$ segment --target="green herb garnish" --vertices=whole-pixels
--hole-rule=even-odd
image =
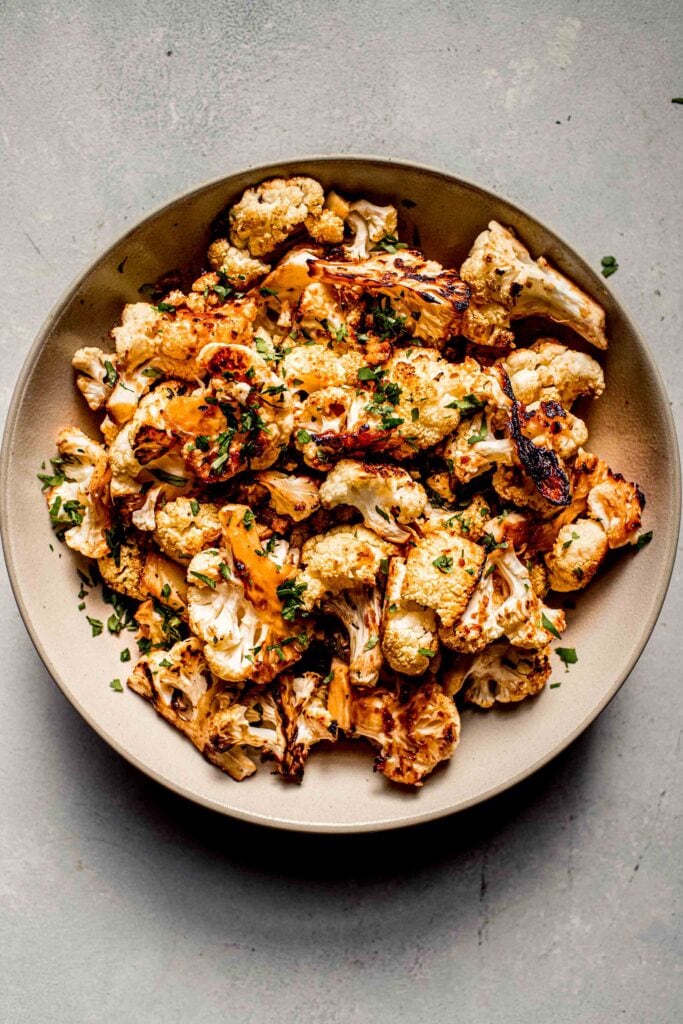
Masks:
[[[575,648],[567,648],[559,647],[555,649],[558,655],[565,665],[568,672],[568,667],[569,665],[577,664],[578,658]]]
[[[450,574],[453,570],[453,557],[442,554],[437,557],[432,563],[432,565],[445,574]]]
[[[557,639],[561,639],[561,636],[557,629],[551,620],[543,612],[541,618],[543,628],[547,630],[553,636]]]
[[[216,581],[212,579],[206,575],[199,572],[194,571],[190,571],[189,575],[193,576],[212,589],[216,589]]]
[[[606,279],[616,272],[619,268],[619,264],[614,256],[606,256],[601,259],[601,273]]]
[[[123,687],[120,679],[116,678],[110,681],[109,685],[112,690],[116,692],[123,692]]]

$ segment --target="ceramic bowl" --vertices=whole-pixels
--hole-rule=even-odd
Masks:
[[[54,308],[29,353],[12,399],[2,452],[0,490],[3,545],[14,592],[29,633],[50,674],[88,723],[116,750],[151,777],[192,800],[226,814],[280,828],[334,832],[379,830],[434,819],[474,804],[504,790],[542,766],[581,733],[612,698],[633,667],[652,630],[664,598],[674,559],[680,510],[679,466],[675,432],[662,380],[650,353],[619,301],[571,247],[526,212],[477,185],[423,166],[375,158],[326,157],[301,159],[251,168],[188,192],[144,219],[91,265]],[[418,239],[426,254],[450,266],[460,264],[474,238],[492,218],[513,227],[535,255],[544,254],[606,308],[610,347],[603,359],[607,383],[605,395],[588,409],[591,448],[632,479],[638,480],[648,496],[643,529],[654,530],[655,541],[637,554],[625,552],[578,599],[562,644],[576,648],[579,662],[566,673],[558,660],[555,679],[563,684],[511,708],[464,711],[461,743],[453,760],[413,793],[392,785],[372,770],[372,753],[363,743],[313,751],[301,786],[285,784],[264,766],[256,776],[239,785],[206,762],[191,745],[133,692],[115,693],[108,682],[126,674],[118,654],[125,642],[106,633],[93,639],[83,612],[78,610],[77,556],[54,541],[35,472],[53,452],[58,429],[72,423],[92,431],[95,425],[73,384],[70,356],[81,345],[104,345],[124,303],[140,300],[139,287],[174,268],[200,268],[214,220],[246,187],[271,176],[309,173],[328,187],[399,206],[403,238]],[[107,608],[91,595],[87,612],[106,619]]]

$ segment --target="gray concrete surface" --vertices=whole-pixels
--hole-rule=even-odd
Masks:
[[[681,1020],[680,832],[681,622],[683,615],[679,567],[663,615],[637,668],[612,705],[573,747],[535,777],[482,809],[403,835],[337,839],[270,834],[204,813],[168,794],[129,767],[93,734],[52,685],[23,630],[4,573],[0,591],[3,697],[0,731],[2,774],[0,906],[0,1019],[9,1022],[318,1022],[623,1022],[663,1024]],[[1,6],[1,397],[3,414],[25,352],[54,299],[99,250],[149,208],[200,180],[277,156],[330,151],[370,152],[413,158],[460,172],[512,197],[551,223],[596,265],[604,254],[616,254],[621,268],[611,283],[634,313],[664,367],[676,413],[681,415],[681,108],[670,101],[683,93],[682,9],[674,0],[526,3],[296,2],[21,2],[9,0]]]

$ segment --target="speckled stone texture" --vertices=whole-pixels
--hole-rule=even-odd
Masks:
[[[0,821],[0,1019],[15,1024],[206,1021],[407,1024],[447,1021],[664,1024],[681,1020],[681,776],[681,569],[641,662],[612,704],[580,740],[535,777],[485,806],[431,826],[396,834],[335,839],[273,834],[212,816],[159,789],[106,747],[54,688],[24,632],[3,571],[0,598],[4,691],[0,730],[3,799]],[[25,352],[54,300],[100,249],[148,210],[188,186],[241,167],[298,153],[373,152],[439,165],[508,195],[554,227],[596,266],[604,254],[616,255],[621,267],[610,283],[629,307],[659,359],[680,422],[682,216],[680,170],[683,109],[670,101],[683,93],[682,13],[677,2],[398,2],[107,2],[7,2],[1,9],[2,88],[0,92],[2,273],[0,398],[3,416]]]

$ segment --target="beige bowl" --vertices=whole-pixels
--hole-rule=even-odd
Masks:
[[[223,813],[277,827],[320,832],[368,831],[412,824],[468,807],[509,787],[547,762],[580,734],[612,698],[640,656],[660,610],[673,566],[680,514],[679,465],[675,431],[662,381],[649,351],[624,310],[597,276],[567,244],[525,212],[479,187],[444,173],[416,165],[372,158],[332,157],[296,160],[254,168],[190,191],[142,221],[89,268],[55,307],[29,352],[12,400],[3,445],[0,472],[3,547],[16,600],[34,644],[57,684],[92,727],[130,762],[176,792]],[[372,752],[363,744],[313,751],[302,786],[285,784],[264,766],[255,777],[239,785],[205,762],[195,749],[136,695],[111,691],[109,680],[127,675],[118,653],[133,637],[92,636],[84,613],[77,610],[77,556],[54,541],[35,472],[54,451],[54,437],[60,428],[73,422],[91,430],[95,426],[74,386],[69,358],[78,346],[103,344],[124,303],[139,300],[138,286],[174,268],[201,264],[213,219],[247,187],[269,176],[307,173],[339,191],[397,203],[402,215],[402,237],[412,239],[415,231],[426,254],[450,265],[459,265],[475,236],[492,218],[513,226],[535,255],[545,254],[606,308],[610,348],[604,359],[608,390],[589,411],[590,447],[644,488],[648,499],[643,529],[653,529],[656,541],[639,553],[626,552],[578,601],[562,643],[577,650],[579,662],[566,673],[558,661],[554,678],[563,684],[515,707],[486,712],[464,711],[462,740],[453,762],[436,772],[421,790],[407,793],[372,772]],[[88,614],[106,620],[107,608],[94,596],[88,598]]]

